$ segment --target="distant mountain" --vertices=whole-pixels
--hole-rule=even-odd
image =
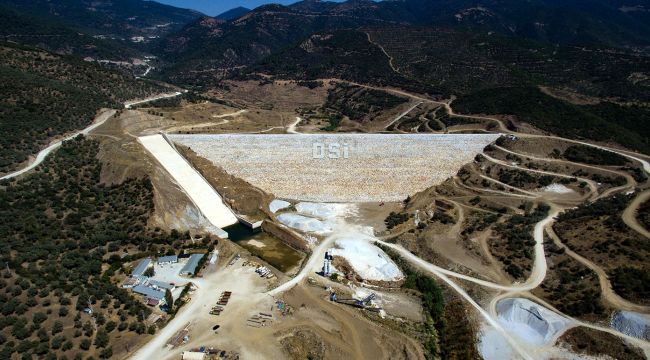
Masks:
[[[0,6],[12,9],[17,12],[40,18],[47,18],[75,29],[81,32],[105,38],[122,39],[140,36],[146,38],[161,36],[166,33],[178,30],[188,23],[203,15],[195,11],[177,8],[152,1],[130,0],[0,0]]]
[[[216,16],[215,17],[215,18],[228,21],[233,20],[245,15],[251,11],[250,9],[243,7],[236,7],[220,14]]]
[[[273,53],[296,43],[313,33],[328,29],[355,28],[361,26],[376,26],[392,24],[372,16],[367,18],[354,16],[342,16],[336,13],[308,14],[292,8],[279,5],[267,5],[258,8],[240,18],[230,21],[205,16],[186,26],[181,30],[165,37],[153,51],[158,55],[172,63],[165,74],[170,80],[183,82],[194,81],[202,73],[211,78],[215,73],[223,74],[246,65],[249,65]]]
[[[100,39],[80,32],[51,19],[34,17],[26,14],[22,14],[10,9],[0,7],[0,39],[41,48],[62,55],[76,55],[82,57],[92,57],[98,59],[125,60],[139,56],[140,52],[124,43],[105,39]]]
[[[387,8],[403,7],[415,16],[420,23],[430,25],[463,27],[475,30],[498,32],[502,34],[562,44],[578,44],[605,45],[617,47],[650,46],[650,4],[646,1],[638,0],[486,0],[478,2],[474,0],[405,0],[401,2],[386,3]]]
[[[605,46],[637,51],[650,51],[650,7],[638,5],[631,0],[485,0],[478,3],[474,0],[398,0],[392,1],[350,0],[342,3],[310,0],[305,0],[289,6],[267,5],[259,7],[234,20],[204,17],[165,37],[155,49],[159,56],[168,59],[174,64],[165,71],[170,80],[181,81],[188,77],[219,77],[241,67],[250,65],[278,51],[298,43],[313,33],[340,29],[377,28],[398,25],[463,30],[479,34],[498,34],[520,39],[528,39],[551,44],[598,47]]]
[[[650,57],[604,48],[561,46],[524,39],[515,39],[501,35],[478,33],[460,29],[401,26],[387,26],[319,32],[294,45],[283,49],[239,71],[241,78],[254,78],[261,73],[283,79],[309,80],[319,78],[340,78],[362,83],[397,86],[411,91],[447,97],[492,88],[523,85],[560,87],[598,98],[633,99],[650,102],[650,83],[646,80],[650,74]]]

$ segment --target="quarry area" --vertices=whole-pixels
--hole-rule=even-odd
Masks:
[[[600,247],[620,245],[592,239],[647,240],[637,214],[648,191],[648,159],[644,156],[610,147],[540,134],[509,131],[500,118],[473,117],[465,123],[460,116],[444,130],[421,133],[399,124],[430,120],[429,111],[453,113],[453,105],[416,96],[398,107],[383,109],[382,117],[370,124],[345,125],[336,132],[321,130],[303,109],[323,101],[323,89],[304,90],[294,84],[265,84],[263,96],[251,84],[241,83],[235,104],[183,101],[181,105],[127,109],[93,131],[102,141],[102,156],[109,164],[101,176],[108,183],[141,173],[151,176],[156,209],[149,225],[188,234],[187,250],[172,263],[161,265],[158,258],[150,257],[155,275],[136,274],[142,260],[132,262],[130,272],[124,279],[143,302],[162,297],[153,310],[160,318],[157,331],[122,354],[130,359],[369,359],[633,359],[650,356],[650,303],[616,269],[623,266],[642,268],[647,265],[627,247],[625,262],[610,261]],[[257,96],[288,99],[303,92],[300,112],[287,101],[273,111],[259,106]],[[163,310],[165,284],[173,284],[172,299],[183,304],[172,317]],[[206,255],[192,274],[183,272],[193,253]],[[576,158],[575,151],[595,157],[612,154],[620,163]],[[596,204],[620,215],[614,227],[606,212],[590,211]]]

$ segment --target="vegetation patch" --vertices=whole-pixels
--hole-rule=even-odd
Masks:
[[[628,162],[626,158],[618,154],[612,152],[589,146],[583,145],[572,145],[565,150],[563,155],[567,160],[582,163],[600,165],[611,165],[620,166],[624,165]]]
[[[526,122],[546,131],[570,138],[585,139],[600,141],[612,141],[630,148],[650,154],[650,111],[641,107],[627,107],[609,103],[603,103],[596,105],[576,105],[554,98],[543,93],[539,89],[532,87],[506,87],[479,91],[461,97],[454,102],[454,108],[458,113],[475,114],[495,114],[514,115],[520,120]]]
[[[156,255],[156,245],[172,243],[174,237],[159,231],[149,231],[146,223],[153,210],[153,189],[148,179],[130,179],[118,185],[104,185],[100,183],[101,164],[96,158],[99,147],[97,142],[78,137],[66,142],[29,176],[17,181],[3,181],[0,191],[0,211],[3,221],[0,225],[0,262],[7,265],[10,271],[4,271],[0,280],[0,312],[0,336],[7,340],[0,351],[0,358],[11,358],[14,353],[50,358],[54,355],[72,357],[77,354],[108,358],[124,351],[124,347],[111,347],[116,338],[127,345],[141,334],[155,332],[155,327],[147,327],[143,321],[152,311],[123,288],[115,285],[112,279],[125,272],[123,265],[141,256],[123,256],[124,247],[135,247],[147,254]]]
[[[650,274],[644,269],[624,266],[614,269],[610,274],[612,285],[615,292],[628,299],[650,299]]]
[[[637,218],[640,223],[647,229],[650,229],[650,200],[643,202],[639,207],[637,211]]]
[[[343,118],[340,114],[334,114],[327,116],[327,120],[330,124],[326,126],[321,128],[321,130],[328,131],[335,131],[338,129]]]
[[[522,279],[526,277],[532,269],[533,261],[533,250],[535,243],[533,232],[535,224],[546,217],[550,208],[547,204],[540,204],[533,210],[524,215],[514,215],[507,221],[497,224],[495,228],[497,236],[490,241],[490,250],[493,256],[504,264],[506,272],[516,279]]]
[[[605,308],[601,300],[601,292],[598,278],[596,274],[588,268],[566,254],[565,249],[558,246],[548,237],[545,241],[545,252],[549,267],[546,277],[538,289],[533,291],[561,312],[573,317],[592,319],[602,319],[605,313]]]
[[[480,359],[476,346],[470,345],[475,343],[476,335],[466,317],[465,308],[462,301],[454,296],[446,296],[440,286],[430,277],[415,270],[399,255],[391,249],[375,242],[396,264],[407,278],[402,287],[415,290],[420,294],[425,315],[425,330],[428,335],[423,342],[427,359]],[[446,302],[445,298],[450,298]]]
[[[389,230],[407,221],[411,218],[411,215],[407,213],[401,213],[391,212],[384,221],[388,230]]]
[[[583,204],[574,209],[568,210],[559,215],[554,226],[555,231],[564,243],[575,252],[591,260],[607,272],[614,289],[619,295],[631,301],[648,304],[648,282],[650,271],[650,266],[647,260],[650,255],[650,244],[647,240],[626,225],[620,215],[633,199],[633,195],[616,194],[612,196],[598,200],[592,203]]]
[[[387,92],[346,84],[338,84],[329,90],[327,100],[323,106],[324,108],[333,110],[347,117],[353,121],[360,122],[371,119],[382,112],[408,102],[408,98],[393,95]]]
[[[625,360],[643,360],[645,357],[641,349],[636,348],[614,335],[601,331],[590,329],[583,327],[576,327],[568,330],[560,337],[559,341],[567,343],[571,351],[581,354],[585,354],[599,357],[606,356],[616,359]]]

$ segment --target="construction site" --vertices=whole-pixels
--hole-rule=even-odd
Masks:
[[[134,359],[291,359],[388,358],[411,359],[442,358],[442,352],[463,358],[506,359],[579,359],[623,351],[629,359],[644,358],[648,350],[648,304],[619,296],[613,289],[607,262],[570,242],[581,240],[558,214],[619,194],[633,199],[646,193],[647,180],[638,175],[650,169],[645,158],[622,150],[543,135],[510,132],[497,118],[474,118],[432,135],[397,130],[405,112],[412,118],[433,108],[454,111],[444,103],[413,96],[412,102],[385,110],[382,118],[370,126],[381,133],[324,133],[297,115],[295,108],[259,109],[251,101],[237,107],[204,103],[184,103],[181,107],[156,109],[161,115],[152,115],[143,110],[129,110],[94,131],[104,138],[102,157],[112,159],[103,176],[107,182],[137,173],[150,174],[155,195],[151,225],[190,233],[189,247],[210,235],[219,255],[190,280],[194,286],[179,311],[126,357]],[[562,157],[573,145],[605,149],[626,159],[623,166],[585,164]],[[183,266],[168,263],[153,280],[170,283]],[[296,87],[275,84],[273,95],[299,96]],[[322,89],[311,92],[307,100],[316,104],[323,96]],[[155,290],[161,283],[123,279]],[[580,231],[590,234],[600,227],[592,220]],[[598,338],[604,346],[586,342],[584,332]],[[633,217],[624,215],[624,225],[637,230]],[[621,209],[629,212],[641,205],[632,201]]]

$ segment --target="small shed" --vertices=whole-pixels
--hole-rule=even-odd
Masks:
[[[160,300],[164,299],[165,295],[164,291],[157,290],[153,288],[142,285],[138,285],[133,288],[133,292],[143,295],[148,298]]]
[[[206,355],[206,354],[202,352],[190,351],[185,351],[181,354],[183,360],[201,360],[205,359]]]
[[[188,260],[185,266],[181,269],[180,274],[181,275],[193,275],[199,263],[199,262],[204,255],[205,254],[192,254]]]
[[[147,268],[151,265],[152,261],[150,258],[146,258],[141,260],[138,264],[133,270],[131,274],[132,277],[138,277],[143,275]]]
[[[177,263],[178,261],[178,256],[176,255],[171,255],[169,256],[163,256],[158,258],[157,260],[157,264],[160,265],[170,264]]]
[[[139,284],[139,279],[136,277],[129,277],[131,278],[127,278],[122,285],[122,287],[126,289],[131,288]]]
[[[150,279],[147,284],[149,286],[154,288],[155,289],[167,289],[172,290],[176,287],[175,286],[169,283]]]

